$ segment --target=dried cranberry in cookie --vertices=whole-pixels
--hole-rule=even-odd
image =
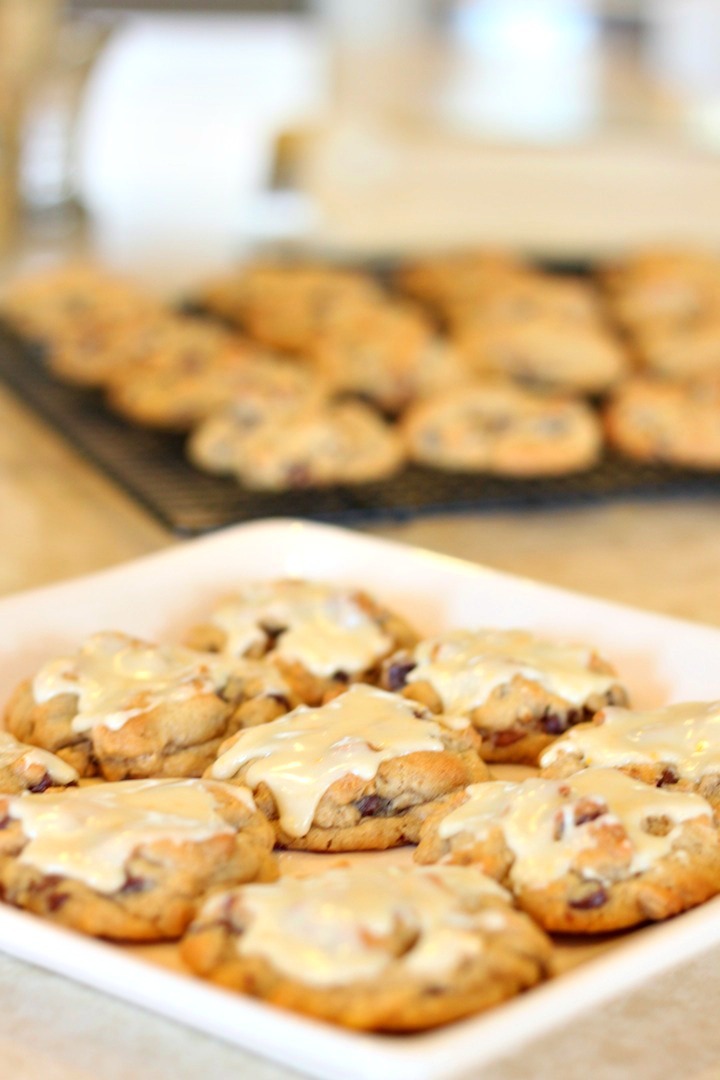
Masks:
[[[320,875],[299,879],[285,878],[272,885],[247,886],[216,895],[208,901],[181,944],[182,957],[197,974],[284,1007],[358,1029],[408,1031],[426,1028],[471,1014],[510,997],[542,979],[550,964],[550,943],[530,919],[509,907],[507,895],[475,868],[400,869],[360,866],[332,869]]]
[[[271,854],[274,836],[264,817],[257,812],[250,794],[241,788],[202,780],[147,780],[93,785],[56,792],[0,799],[0,882],[4,898],[15,905],[93,935],[130,940],[159,940],[180,935],[209,891],[215,888],[255,880],[271,880],[277,873]]]
[[[289,579],[251,583],[215,607],[205,623],[192,629],[188,639],[191,646],[205,650],[223,650],[235,656],[267,656],[280,668],[302,701],[312,704],[358,680],[375,681],[381,661],[396,648],[414,644],[418,637],[401,617],[383,607],[362,591],[314,582]]]
[[[698,795],[649,786],[613,769],[586,769],[565,780],[529,779],[519,783],[493,782],[471,786],[448,813],[446,807],[425,824],[416,857],[421,862],[475,863],[509,887],[521,907],[547,929],[560,932],[593,932],[617,930],[649,920],[663,919],[698,904],[720,891],[720,843],[711,805]]]
[[[0,794],[18,794],[24,791],[40,793],[52,787],[64,787],[77,783],[79,778],[77,771],[56,755],[36,747],[21,743],[6,731],[0,731]]]
[[[385,662],[382,685],[426,704],[430,709],[468,717],[482,737],[482,754],[486,760],[533,764],[544,747],[571,725],[585,719],[607,704],[626,702],[626,695],[613,668],[584,645],[538,638],[524,631],[477,630],[455,630],[421,642],[412,649],[399,652]]]
[[[369,686],[358,684],[320,708],[301,707],[271,723],[239,733],[220,748],[219,756],[206,774],[216,779],[237,781],[251,788],[260,809],[276,822],[279,842],[287,847],[321,851],[384,849],[416,839],[420,823],[437,801],[489,775],[478,753],[479,740],[467,721],[432,716],[422,706]]]
[[[212,760],[221,740],[241,727],[275,718],[294,704],[293,694],[277,668],[224,655],[204,654],[176,645],[157,645],[109,631],[89,636],[74,655],[51,661],[17,689],[7,708],[6,725],[15,736],[57,753],[85,776],[99,773],[111,781],[130,777],[199,775]]]
[[[715,808],[720,807],[720,701],[677,704],[654,710],[638,711],[621,708],[605,708],[594,717],[593,722],[577,725],[542,753],[540,763],[545,776],[562,778],[587,767],[617,767],[635,778],[657,786],[694,791],[708,799]]]

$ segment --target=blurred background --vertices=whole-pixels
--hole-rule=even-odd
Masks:
[[[604,254],[639,243],[681,241],[720,247],[720,5],[714,0],[303,0],[248,3],[232,0],[129,2],[118,0],[0,0],[0,251],[5,261],[38,262],[54,251],[92,250],[109,263],[181,284],[262,246],[309,247],[340,254],[391,253],[473,244],[510,245],[532,253],[570,257]]]

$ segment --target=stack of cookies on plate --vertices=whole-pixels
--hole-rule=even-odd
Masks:
[[[541,638],[523,630],[461,628],[423,639],[405,618],[359,589],[298,580],[248,582],[185,627],[182,644],[156,643],[102,630],[38,669],[17,688],[7,706],[0,750],[0,888],[5,901],[77,930],[117,941],[178,941],[183,962],[199,976],[276,1004],[362,1030],[406,1031],[426,1028],[477,1012],[527,989],[554,973],[554,933],[582,935],[613,931],[672,916],[720,893],[720,847],[715,812],[720,803],[720,703],[685,704],[649,713],[631,711],[621,676],[589,646]],[[317,853],[300,869],[273,851]],[[415,856],[404,860],[369,855],[397,847]]]

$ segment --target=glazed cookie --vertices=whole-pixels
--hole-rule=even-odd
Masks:
[[[256,263],[206,285],[198,298],[203,307],[238,326],[263,345],[292,352],[305,350],[311,344],[327,318],[343,307],[375,302],[381,295],[379,289],[369,277],[361,273],[329,265],[295,264],[277,265]]]
[[[5,291],[0,304],[1,315],[23,335],[33,340],[52,343],[57,337],[78,332],[91,332],[92,328],[118,327],[126,322],[160,315],[164,309],[161,303],[132,283],[94,266],[80,263],[62,266],[14,281]]]
[[[588,767],[615,767],[637,779],[658,787],[670,787],[679,791],[695,791],[709,801],[715,809],[720,809],[720,702],[693,702],[647,711],[636,711],[620,708],[607,708],[600,711],[590,723],[577,725],[544,752],[539,760],[544,776],[562,778]]]
[[[33,678],[20,685],[9,703],[5,719],[7,728],[20,739],[54,752],[85,776],[101,775],[108,780],[162,776],[197,776],[210,764],[221,741],[239,728],[272,720],[293,706],[294,695],[278,670],[270,665],[238,660],[228,655],[204,654],[176,646],[151,644],[119,633],[98,633],[85,640],[75,655],[46,663]]]
[[[482,737],[482,756],[489,761],[534,764],[543,749],[570,726],[589,717],[608,704],[626,704],[627,698],[613,668],[588,647],[566,642],[544,640],[522,631],[478,630],[455,630],[419,643],[414,649],[398,652],[385,663],[381,685],[425,705],[433,711],[467,716]]]
[[[40,793],[55,787],[64,787],[75,784],[79,779],[77,771],[53,753],[17,741],[9,732],[0,730],[0,794],[16,795],[25,791]]]
[[[352,394],[371,401],[384,411],[393,414],[400,412],[415,398],[444,386],[451,386],[469,377],[468,373],[451,347],[440,341],[428,320],[413,307],[396,302],[352,307],[329,321],[315,339],[309,354],[332,391],[338,394]]]
[[[200,353],[187,342],[179,342],[177,348],[156,355],[121,371],[108,382],[108,405],[129,421],[146,426],[179,431],[188,430],[219,409],[238,405],[241,411],[247,401],[247,415],[267,401],[296,401],[303,398],[313,402],[318,394],[317,381],[313,374],[287,362],[261,353],[249,343],[231,337],[218,328],[208,324],[203,330],[208,336],[208,352]]]
[[[0,798],[0,891],[7,902],[88,934],[119,940],[154,941],[180,937],[210,891],[255,880],[273,880],[277,873],[271,852],[274,838],[265,818],[258,813],[248,792],[238,787],[196,779],[127,781],[19,797]]]
[[[395,1031],[420,1030],[473,1014],[511,997],[541,980],[550,967],[550,942],[527,917],[511,908],[499,886],[473,868],[440,867],[429,870],[363,867],[330,869],[321,875],[300,879],[285,878],[275,884],[247,886],[217,895],[207,902],[181,944],[182,957],[193,971],[221,985],[248,993],[276,1005],[357,1029]]]
[[[286,716],[254,730],[242,731],[221,746],[218,758],[205,775],[242,784],[252,789],[258,806],[276,826],[278,843],[284,847],[314,851],[381,850],[416,840],[421,823],[438,801],[474,782],[487,779],[488,771],[478,754],[479,739],[468,723],[457,717],[434,717],[420,705],[365,685],[356,685],[319,708],[300,707]]]
[[[471,368],[480,375],[495,374],[533,385],[546,386],[577,393],[598,394],[606,391],[625,375],[628,365],[626,353],[618,340],[600,326],[570,322],[558,317],[541,316],[533,319],[483,322],[465,325],[455,330],[452,340]]]
[[[187,644],[202,651],[225,651],[234,656],[266,657],[275,663],[300,699],[307,704],[318,704],[355,681],[376,682],[382,660],[397,649],[414,645],[418,636],[403,618],[386,608],[362,591],[315,582],[288,579],[252,583],[220,603],[204,622],[189,633]]]
[[[657,462],[697,469],[717,469],[720,465],[720,378],[699,380],[684,384],[637,378],[626,383],[617,390],[604,413],[606,434],[611,445],[625,455],[640,461]]]
[[[479,471],[515,476],[538,476],[568,473],[589,468],[597,462],[602,448],[602,432],[594,412],[582,402],[532,393],[515,386],[488,381],[468,385],[439,395],[412,407],[404,417],[402,427],[411,460],[435,468],[473,472]]]
[[[357,484],[384,479],[398,472],[404,462],[403,443],[396,431],[373,410],[359,402],[342,402],[291,414],[282,424],[266,423],[248,433],[234,462],[234,471],[240,481],[250,489],[280,491],[348,484]]]
[[[509,887],[520,906],[548,931],[573,933],[592,933],[618,930],[650,920],[661,920],[702,903],[720,891],[720,843],[711,805],[698,795],[655,788],[611,769],[586,769],[563,781],[532,778],[518,784],[495,781],[470,787],[450,812],[427,821],[415,858],[422,862],[474,863]]]

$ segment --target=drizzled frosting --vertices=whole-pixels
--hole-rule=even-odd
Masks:
[[[184,701],[199,694],[214,693],[226,684],[232,674],[238,673],[237,662],[228,657],[199,653],[174,645],[154,645],[119,633],[105,632],[89,636],[74,656],[51,661],[42,667],[33,679],[32,690],[35,701],[42,704],[59,695],[70,694],[78,696],[77,712],[72,722],[73,732],[84,732],[99,724],[114,730],[121,728],[129,719],[164,703]]]
[[[509,875],[514,885],[532,887],[543,886],[568,872],[582,852],[598,846],[597,825],[620,823],[627,836],[626,877],[647,870],[658,860],[670,852],[683,822],[705,815],[712,818],[712,807],[698,795],[653,788],[612,769],[587,769],[562,782],[532,778],[518,784],[495,781],[467,787],[467,800],[441,821],[438,828],[440,837],[446,840],[466,831],[480,840],[495,828],[499,828],[515,859]],[[585,814],[580,814],[578,825],[575,820],[576,804],[581,800],[596,804],[605,816],[584,820]],[[656,817],[667,818],[671,826],[666,835],[653,834],[643,829],[643,821]],[[583,877],[596,877],[594,868],[583,867]]]
[[[120,889],[126,881],[125,864],[136,849],[158,841],[199,842],[220,834],[232,834],[236,831],[217,813],[217,801],[212,789],[221,789],[250,809],[254,808],[252,797],[246,789],[199,780],[141,780],[101,784],[39,795],[25,795],[8,800],[10,817],[19,820],[29,840],[18,859],[45,874],[58,874],[81,881],[99,892],[111,893]]]
[[[581,645],[539,639],[526,632],[485,630],[476,631],[458,630],[421,642],[412,653],[417,666],[407,675],[407,682],[428,681],[441,698],[445,711],[466,713],[484,704],[496,688],[508,684],[518,675],[539,685],[545,690],[580,707],[592,694],[605,694],[616,681],[616,675],[591,671],[592,650]]]
[[[335,781],[351,773],[365,780],[373,780],[382,761],[419,751],[443,751],[442,727],[437,721],[418,719],[419,705],[363,684],[357,685],[320,708],[300,707],[278,720],[242,731],[235,737],[211,768],[212,776],[227,780],[250,762],[244,780],[254,791],[261,782],[268,786],[277,804],[281,826],[289,835],[299,837],[308,833],[321,797]]]
[[[285,878],[271,885],[249,885],[236,895],[241,914],[249,916],[245,930],[236,943],[242,956],[260,956],[289,977],[312,985],[325,987],[378,978],[391,964],[400,964],[407,975],[441,980],[484,951],[483,936],[504,931],[509,917],[502,905],[509,895],[474,867],[438,867],[410,869],[357,866],[331,870],[319,876],[297,879]],[[221,914],[225,899],[222,895],[209,901],[201,915],[214,918]],[[399,930],[400,946],[394,942]],[[408,938],[415,939],[407,949]]]
[[[10,733],[0,730],[0,770],[11,769],[17,764],[22,768],[34,765],[40,766],[50,777],[53,782],[58,785],[67,785],[77,782],[78,775],[75,769],[51,752],[19,742]]]
[[[283,630],[274,647],[274,656],[292,662],[298,662],[315,675],[327,677],[341,671],[351,675],[370,668],[391,649],[392,643],[349,591],[310,582],[287,580],[256,583],[245,588],[242,593],[223,602],[211,615],[210,622],[224,631],[227,636],[225,650],[234,655],[243,655],[254,646],[265,643],[268,636],[265,630]]]
[[[579,725],[550,747],[541,758],[541,765],[546,767],[565,754],[579,755],[585,766],[619,766],[637,764],[657,765],[663,763],[673,764],[681,778],[698,781],[706,774],[720,772],[720,701],[686,703],[649,711],[637,711],[613,707],[605,708],[594,723]]]

